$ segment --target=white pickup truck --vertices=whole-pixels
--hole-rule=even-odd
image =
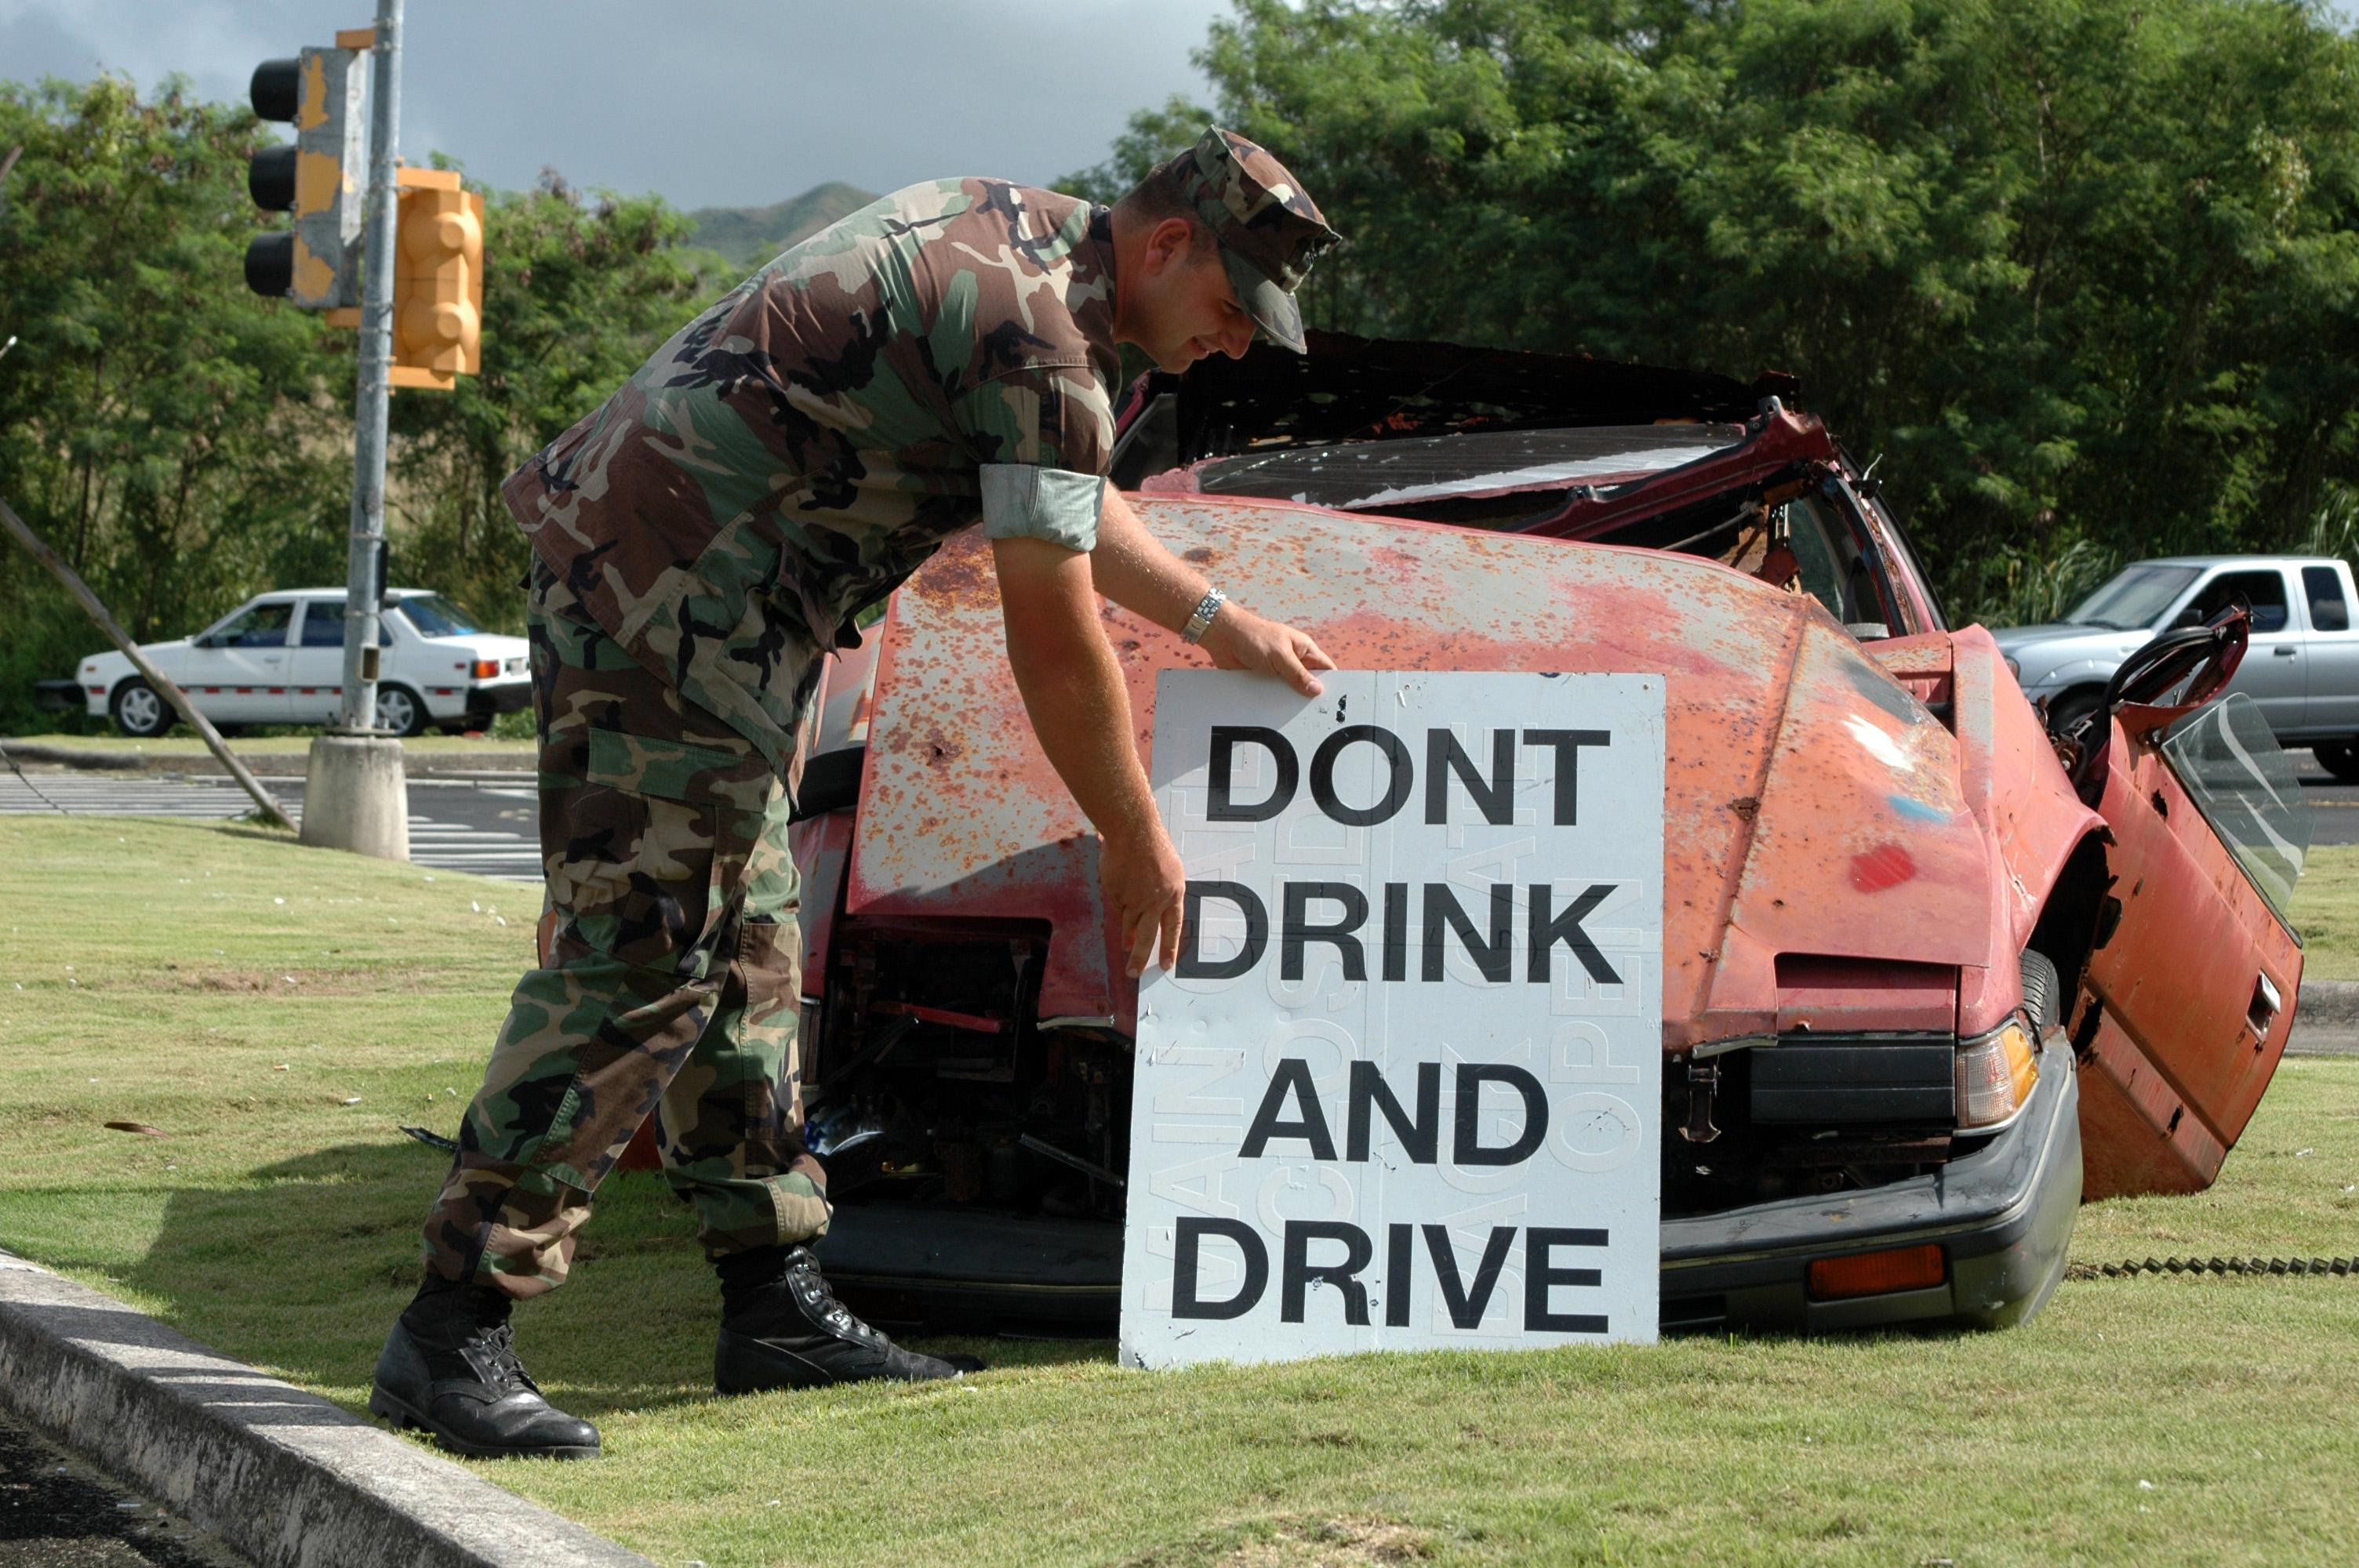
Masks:
[[[2249,650],[2227,690],[2249,696],[2282,746],[2308,745],[2324,767],[2340,778],[2359,782],[2359,629],[2354,620],[2354,588],[2350,567],[2340,559],[2314,557],[2236,555],[2160,557],[2129,564],[2082,600],[2060,622],[1995,630],[1994,635],[2027,696],[2049,703],[2053,729],[2097,704],[2110,677],[2126,656],[2162,630],[2198,623],[2239,598],[2251,607]]]
[[[338,589],[277,590],[257,596],[194,637],[143,645],[142,652],[184,691],[208,719],[225,726],[330,723],[338,717],[342,693],[345,593]],[[434,725],[451,732],[486,727],[496,713],[521,708],[529,701],[528,643],[523,638],[482,631],[466,612],[438,594],[412,588],[386,591],[375,717],[378,727],[407,737]],[[76,684],[92,717],[110,717],[124,734],[144,738],[160,735],[177,721],[172,709],[118,651],[91,655],[78,665]]]

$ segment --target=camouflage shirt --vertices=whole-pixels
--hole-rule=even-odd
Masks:
[[[1112,439],[1114,250],[1108,211],[1071,198],[980,178],[919,184],[886,197],[784,253],[680,330],[600,407],[508,478],[503,494],[539,556],[605,629],[647,666],[757,743],[783,775],[794,767],[795,731],[823,651],[858,641],[853,616],[888,594],[950,535],[981,517],[992,536],[1037,535],[1078,550],[1092,548]]]

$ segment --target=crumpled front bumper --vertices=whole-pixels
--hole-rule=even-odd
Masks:
[[[1928,1173],[1874,1189],[1773,1202],[1707,1216],[1666,1219],[1662,1225],[1661,1322],[1665,1330],[1721,1328],[1814,1333],[1944,1320],[1995,1328],[2026,1321],[2042,1308],[2063,1274],[2066,1248],[2082,1195],[2082,1162],[2074,1058],[2061,1031],[2051,1031],[2042,1044],[2039,1077],[2029,1104],[2016,1122],[1980,1149]],[[1936,1287],[1837,1301],[1812,1301],[1805,1278],[1810,1261],[1923,1244],[1940,1243],[1948,1257],[1948,1279]]]

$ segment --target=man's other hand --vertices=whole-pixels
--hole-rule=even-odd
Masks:
[[[1102,838],[1100,881],[1109,905],[1117,917],[1129,977],[1137,979],[1152,960],[1169,971],[1177,964],[1182,931],[1186,874],[1180,859],[1158,824],[1149,824],[1144,832]]]
[[[1318,697],[1324,687],[1311,671],[1336,668],[1334,662],[1307,633],[1260,616],[1233,602],[1223,603],[1201,643],[1218,668],[1245,670],[1281,678],[1306,697]]]

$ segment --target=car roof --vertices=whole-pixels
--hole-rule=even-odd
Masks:
[[[255,596],[252,602],[278,602],[305,598],[344,599],[348,589],[340,586],[332,588],[296,589],[271,590]],[[384,590],[386,598],[431,597],[433,590],[412,588],[389,588]]]
[[[2144,558],[2128,564],[2135,566],[2181,566],[2201,568],[2227,565],[2291,564],[2296,565],[2334,565],[2337,557],[2318,556],[2281,554],[2222,554],[2218,555],[2190,555]]]

